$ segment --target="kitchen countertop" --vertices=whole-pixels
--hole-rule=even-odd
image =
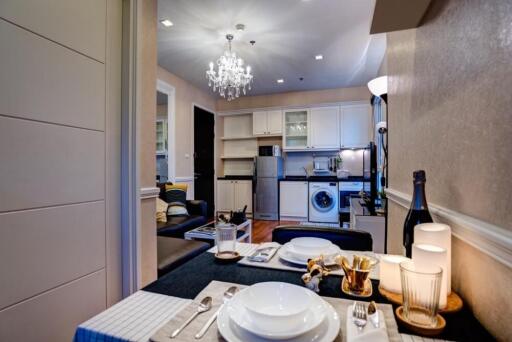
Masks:
[[[358,182],[356,181],[365,182],[370,182],[370,179],[366,179],[361,176],[351,176],[348,178],[338,178],[335,176],[328,176],[312,175],[307,176],[286,176],[279,181],[297,181],[324,182],[322,181],[329,182]]]
[[[224,175],[226,176],[217,177],[217,180],[253,180],[253,176],[251,175]]]

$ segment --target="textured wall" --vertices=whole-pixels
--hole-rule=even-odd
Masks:
[[[503,0],[495,1],[435,1],[427,14],[424,25],[417,29],[395,32],[387,34],[387,70],[389,77],[389,148],[390,152],[389,187],[410,194],[412,190],[412,172],[416,169],[425,169],[427,173],[427,201],[511,230],[512,215],[508,198],[512,189],[512,178],[507,176],[511,167],[510,148],[512,141],[511,107],[512,71],[510,60],[512,49],[512,2]],[[511,327],[496,315],[512,316],[511,304],[512,271],[507,267],[454,237],[452,244],[452,287],[460,293],[482,323],[500,340],[507,340],[512,333]],[[400,253],[403,221],[407,210],[391,202],[389,213],[388,250],[392,253]]]
[[[256,96],[245,96],[229,102],[223,99],[217,100],[217,111],[227,111],[254,108],[259,108],[285,106],[297,106],[335,102],[348,101],[365,101],[370,99],[371,95],[367,87],[362,85],[362,87],[342,88],[308,91],[293,92]]]
[[[425,25],[417,29],[388,34],[389,112],[390,139],[389,146],[391,152],[390,182],[395,189],[405,192],[411,191],[413,169],[424,168],[427,173],[428,200],[435,203],[512,230],[512,213],[508,199],[512,186],[510,150],[512,143],[512,95],[512,68],[510,61],[512,54],[512,3],[508,1],[474,1],[443,1],[444,7],[435,6]]]

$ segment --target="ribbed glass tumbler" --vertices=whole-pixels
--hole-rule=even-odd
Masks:
[[[437,324],[437,314],[439,306],[439,299],[441,287],[442,275],[442,267],[435,265],[419,268],[411,261],[400,262],[400,267],[403,301],[403,315],[406,320],[412,323],[429,327],[435,327]]]
[[[215,240],[217,247],[217,251],[218,255],[223,256],[229,256],[234,254],[236,250],[236,240],[237,226],[233,224],[218,223],[216,226],[216,231]]]

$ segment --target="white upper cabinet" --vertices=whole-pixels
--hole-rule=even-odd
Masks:
[[[253,135],[257,136],[270,135],[278,135],[282,134],[282,110],[274,110],[272,111],[258,111],[253,113]]]
[[[283,123],[282,115],[282,111],[280,110],[274,110],[272,111],[268,111],[267,114],[267,129],[269,133],[269,134],[276,135],[282,134],[282,121]]]
[[[283,144],[283,149],[288,150],[304,150],[309,148],[309,109],[296,109],[294,110],[289,110],[284,112],[284,121]]]
[[[253,135],[266,135],[267,133],[267,112],[263,111],[257,111],[259,112],[254,112],[252,116],[253,118]]]
[[[335,149],[339,147],[340,136],[339,133],[339,107],[328,107],[312,108],[310,111],[310,148],[315,149]]]
[[[371,139],[371,106],[368,104],[360,104],[356,105],[351,105],[341,106],[341,113],[340,117],[341,121],[340,126],[340,144],[342,148],[354,148],[367,146]]]

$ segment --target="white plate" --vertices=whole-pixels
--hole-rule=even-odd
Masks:
[[[289,243],[284,244],[278,251],[278,256],[282,259],[288,262],[301,265],[307,265],[307,259],[315,258],[321,255],[308,255],[308,256],[297,253]],[[336,245],[332,245],[328,250],[323,253],[324,257],[328,259],[342,252],[340,248]]]
[[[326,239],[321,238],[309,237],[302,237],[298,238],[295,238],[290,241],[290,244],[297,250],[301,252],[308,253],[317,253],[328,248],[332,245],[332,242]]]
[[[326,316],[322,321],[318,327],[302,335],[294,337],[293,342],[331,342],[337,337],[340,332],[340,317],[331,305],[320,298],[325,306],[324,311]],[[238,326],[232,319],[231,321],[228,311],[228,304],[220,310],[217,320],[217,325],[219,333],[229,342],[263,342],[268,341],[268,338],[264,338],[251,333]]]
[[[243,296],[237,294],[227,305],[227,311],[230,318],[237,325],[243,329],[251,333],[267,339],[278,340],[289,339],[303,334],[316,328],[324,320],[326,308],[325,301],[312,292],[313,293],[311,306],[306,312],[305,316],[298,326],[295,324],[288,329],[285,328],[278,332],[262,329],[260,324],[255,324],[254,320],[248,313],[243,304]],[[241,292],[246,291],[247,289],[240,291]]]

